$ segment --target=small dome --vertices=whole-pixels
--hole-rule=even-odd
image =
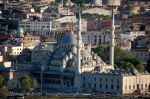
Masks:
[[[54,55],[55,56],[60,56],[58,57],[64,56],[69,54],[68,50],[64,49],[59,49],[59,51],[58,49]]]
[[[24,32],[22,28],[19,27],[17,30],[17,33],[23,33]]]
[[[86,50],[81,50],[81,55],[84,56],[91,56],[91,54]]]

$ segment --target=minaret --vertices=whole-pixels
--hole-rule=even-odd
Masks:
[[[115,47],[114,38],[115,38],[114,33],[115,28],[114,23],[114,8],[112,6],[112,17],[111,21],[112,19],[111,24],[111,29],[110,42],[110,65],[113,66],[114,66],[114,45]]]
[[[115,28],[114,23],[115,19],[114,14],[114,9],[115,11],[114,6],[116,9],[119,5],[120,7],[120,0],[107,0],[107,5],[111,7],[112,9],[112,17],[111,21],[112,19],[111,24],[111,29],[110,42],[110,59],[109,57],[110,61],[110,66],[111,64],[112,68],[114,68],[114,48],[115,44],[114,41],[115,35],[114,34]]]
[[[63,0],[61,0],[61,5],[63,8]]]
[[[69,15],[69,0],[68,0],[68,4],[67,11],[67,15]]]
[[[82,47],[81,42],[82,39],[81,34],[81,13],[79,9],[78,22],[78,32],[76,40],[77,38],[77,62],[75,75],[74,82],[74,87],[79,91],[80,91],[81,83],[81,45]]]
[[[78,21],[79,19],[78,24],[78,28],[77,41],[77,63],[78,73],[76,74],[80,74],[81,72],[80,68],[81,62],[81,42],[82,38],[81,33],[81,13],[79,9],[79,14]]]

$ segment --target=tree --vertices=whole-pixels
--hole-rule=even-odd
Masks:
[[[53,2],[49,3],[53,6],[55,6],[55,2]]]
[[[128,62],[126,62],[125,64],[124,62],[123,69],[127,70],[135,67],[134,66],[132,63]]]
[[[139,64],[134,67],[138,70],[144,71],[144,65],[143,64]]]
[[[86,7],[85,3],[81,3],[81,7],[83,8],[87,8]]]
[[[123,68],[127,70],[133,68],[133,67],[139,70],[143,71],[144,69],[144,65],[143,65],[140,57],[133,57],[129,52],[122,49],[117,46],[115,46],[114,51],[114,67],[117,68]],[[97,52],[97,55],[101,57],[101,59],[107,63],[109,60],[109,52],[110,50],[108,45],[102,44],[100,45],[96,48],[92,49],[96,54]],[[150,69],[150,61],[149,59],[149,63],[147,67],[149,66]]]
[[[20,81],[21,85],[22,88],[27,90],[27,89],[31,88],[31,80],[28,75],[24,75],[26,76],[21,77]]]
[[[4,78],[1,74],[0,76],[0,87],[2,87],[4,83]]]
[[[150,73],[150,59],[148,59],[147,62],[146,66],[146,70]]]
[[[32,79],[31,80],[31,87],[33,88],[37,88],[38,87],[38,83],[36,79],[34,78]]]
[[[121,68],[120,65],[121,67],[122,63],[125,63],[127,59],[131,58],[132,56],[130,53],[116,46],[115,46],[114,50],[114,54],[115,58],[114,56],[114,62],[117,66],[115,67]],[[100,44],[97,48],[91,50],[93,50],[96,54],[97,52],[98,57],[99,55],[103,61],[108,62],[109,60],[109,51],[110,49],[108,45],[104,44]]]
[[[9,92],[7,88],[3,86],[3,87],[0,88],[0,99],[5,99],[7,95]]]

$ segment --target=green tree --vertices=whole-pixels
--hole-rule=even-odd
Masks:
[[[83,3],[88,3],[88,0],[70,0],[73,2],[77,4],[78,5],[82,4]]]
[[[33,88],[37,88],[38,86],[38,81],[34,78],[32,79],[31,80],[31,87]]]
[[[21,85],[22,88],[26,90],[30,88],[31,88],[31,80],[28,75],[24,75],[26,76],[21,77],[20,81]]]
[[[122,68],[120,67],[123,63],[127,62],[125,61],[133,56],[128,52],[116,46],[115,46],[114,50],[114,54],[115,58],[114,56],[114,62],[117,66],[115,67]],[[101,57],[103,61],[108,62],[109,60],[109,54],[110,50],[109,52],[110,49],[108,45],[104,44],[100,44],[97,48],[91,50],[93,50],[96,54],[97,52],[97,55]]]
[[[0,87],[2,87],[4,83],[4,78],[1,74],[0,76]]]
[[[3,87],[0,88],[0,99],[5,99],[7,95],[9,92],[7,88],[3,86]]]
[[[144,65],[143,64],[139,64],[134,67],[138,70],[144,71]]]
[[[139,64],[142,64],[141,58],[139,56],[133,57],[132,57],[127,60],[129,61],[135,66]]]
[[[147,62],[146,66],[146,70],[150,73],[150,59],[148,59]]]
[[[81,7],[83,8],[87,8],[86,7],[85,3],[81,3]]]
[[[55,6],[55,2],[51,2],[50,5]]]
[[[109,62],[109,46],[105,44],[102,44],[100,45],[96,48],[92,49],[96,54],[97,52],[97,55],[101,57],[103,61],[107,62],[108,60]]]
[[[135,67],[134,66],[132,63],[128,62],[126,62],[125,64],[124,62],[123,69],[127,70]]]

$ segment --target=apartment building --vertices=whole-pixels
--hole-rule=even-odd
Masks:
[[[19,28],[20,26],[23,30],[28,32],[34,35],[35,35],[50,36],[51,26],[52,25],[50,20],[50,22],[40,21],[36,21],[22,20],[23,21],[19,21]]]

